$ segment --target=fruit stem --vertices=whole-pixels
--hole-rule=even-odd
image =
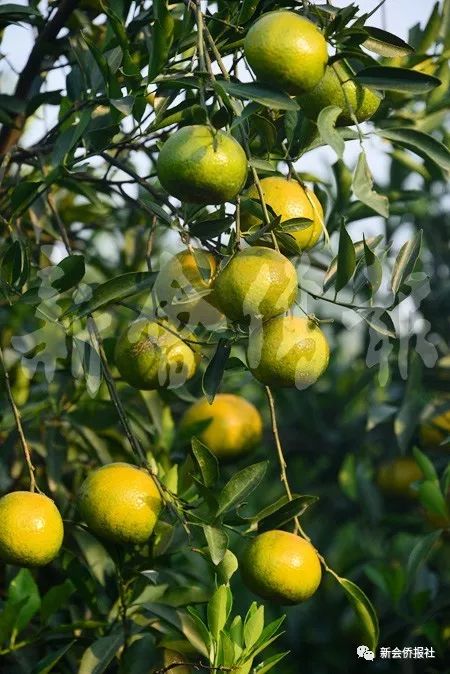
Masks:
[[[280,478],[283,485],[289,501],[293,501],[293,497],[286,471],[287,466],[280,438],[279,433],[276,415],[275,403],[271,388],[265,385],[265,389],[270,411],[272,430],[277,451],[280,469]],[[295,528],[294,529],[294,533],[300,533],[302,537],[309,541],[311,540],[303,530],[297,515],[294,519]]]
[[[116,387],[110,370],[108,365],[101,338],[96,323],[92,316],[89,316],[87,322],[88,331],[92,342],[95,349],[99,355],[101,362],[103,372],[110,396],[112,401],[115,406],[126,435],[131,447],[139,460],[143,465],[147,465],[146,457],[141,447],[139,442],[132,432],[129,422],[121,401],[118,395]]]
[[[277,450],[280,468],[280,479],[283,484],[289,501],[293,501],[293,497],[286,471],[287,465],[284,455],[282,445],[280,439],[276,416],[275,401],[270,387],[265,386],[265,389],[269,405],[271,420],[272,430]],[[315,547],[318,558],[325,570],[332,575],[339,581],[340,577],[327,563],[325,558],[319,552]],[[298,534],[312,544],[311,540],[302,527],[298,516],[294,518],[295,527],[293,532]]]
[[[238,194],[236,201],[236,211],[235,215],[236,227],[236,237],[235,248],[237,252],[240,249],[241,233],[241,206],[240,197]]]
[[[260,182],[258,174],[255,168],[251,165],[251,170],[254,182],[258,192],[259,198],[263,212],[264,217],[265,225],[270,225],[271,221],[267,208],[265,201],[264,196],[263,190]],[[279,252],[279,248],[277,240],[273,231],[270,231],[273,243],[275,249]],[[248,144],[247,139],[245,139],[245,147],[249,160],[251,157],[250,152]]]
[[[7,395],[13,414],[17,431],[20,441],[27,466],[30,480],[30,492],[40,491],[35,480],[35,468],[32,462],[31,451],[28,445],[24,432],[20,412],[15,402],[11,387],[9,375],[5,362],[2,348],[0,347],[0,361],[4,375]]]
[[[203,28],[204,28],[203,18],[201,8],[201,0],[195,0],[195,10],[197,30],[197,43],[198,61],[199,69],[201,72],[199,93],[201,106],[206,110],[205,95],[205,89],[203,79],[202,80],[203,75],[206,71],[206,64],[204,48]]]

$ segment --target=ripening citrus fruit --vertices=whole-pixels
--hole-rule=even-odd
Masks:
[[[116,345],[115,354],[115,363],[122,377],[133,387],[143,390],[152,390],[160,388],[175,388],[181,386],[194,375],[199,361],[199,356],[179,337],[172,331],[153,321],[145,320],[140,320],[131,324],[119,338]],[[186,339],[194,340],[192,335],[186,335]]]
[[[240,251],[233,256],[219,274],[215,283],[215,298],[219,307],[228,318],[233,321],[240,321],[256,316],[266,319],[286,311],[295,301],[298,285],[296,269],[290,261],[279,252],[268,248],[255,246]]]
[[[262,419],[255,406],[240,396],[229,394],[218,394],[211,405],[205,398],[198,401],[189,408],[182,419],[182,427],[188,429],[196,424],[210,420],[209,424],[202,430],[195,434],[210,450],[214,454],[221,459],[231,459],[249,452],[262,440]]]
[[[265,203],[272,208],[276,215],[281,216],[281,223],[291,219],[304,218],[312,220],[311,225],[288,231],[289,235],[293,236],[299,248],[303,250],[312,248],[319,240],[324,229],[323,220],[323,210],[321,204],[312,190],[304,187],[295,179],[290,180],[282,176],[266,177],[260,181]],[[260,227],[264,224],[255,216],[245,211],[242,216],[241,228],[244,233],[252,227]],[[252,199],[259,199],[257,187],[253,184],[245,194]]]
[[[154,529],[161,507],[161,496],[153,478],[144,470],[126,463],[119,462],[106,465],[92,472],[82,484],[78,498],[78,505],[81,516],[91,530],[100,537],[118,543],[143,543],[147,541]]]
[[[434,414],[429,415],[420,426],[419,431],[419,437],[422,446],[428,449],[450,449],[450,440],[446,440],[450,435],[450,406],[447,402],[447,406],[441,401],[433,404]],[[439,411],[439,406],[448,408]]]
[[[3,496],[0,500],[0,559],[8,563],[24,566],[41,566],[49,563],[57,556],[62,544],[64,532],[62,518],[56,506],[52,500],[43,494],[21,491],[16,491]]]
[[[343,111],[337,119],[336,126],[355,124],[352,113],[356,116],[357,122],[363,122],[371,118],[377,110],[382,100],[379,95],[367,87],[361,85],[351,78],[353,73],[341,63],[339,62],[326,67],[324,76],[313,90],[302,96],[298,97],[298,101],[306,115],[313,119],[317,118],[322,109],[331,105],[340,107]]]
[[[178,663],[184,663],[190,660],[190,658],[183,654],[179,652],[169,649],[164,649],[163,662],[164,667]],[[191,674],[192,670],[191,668],[185,665],[180,665],[172,670],[178,672],[178,674]]]
[[[268,321],[251,333],[247,354],[248,365],[253,375],[260,381],[269,386],[306,388],[315,382],[323,373],[328,365],[329,357],[329,346],[325,335],[315,322],[307,318],[292,316],[281,316]]]
[[[313,89],[323,76],[328,57],[326,41],[316,26],[305,18],[293,12],[284,10],[266,13],[251,26],[244,41],[244,49],[247,60],[259,80],[285,90],[292,95],[298,95]]]
[[[378,485],[383,492],[389,495],[411,498],[415,498],[415,492],[411,489],[412,484],[418,480],[423,479],[423,475],[422,471],[414,459],[410,457],[398,457],[381,465],[378,471],[377,478]]]
[[[171,195],[183,201],[195,203],[218,204],[234,199],[244,186],[247,175],[247,160],[244,150],[233,137],[219,130],[215,131],[204,125],[184,126],[171,136],[164,144],[159,155],[157,169],[161,184]]]
[[[322,574],[320,562],[316,551],[312,544],[297,535],[282,530],[272,530],[259,535],[251,541],[243,555],[240,566],[244,581],[249,588],[260,597],[285,604],[294,604],[302,602],[310,598],[316,591],[320,583]]]
[[[196,324],[200,323],[206,326],[219,322],[222,316],[215,306],[214,293],[212,286],[217,270],[218,264],[217,259],[212,253],[196,248],[189,250],[182,251],[173,256],[162,268],[159,273],[154,286],[154,291],[158,299],[158,303],[171,318],[178,320],[182,323]]]

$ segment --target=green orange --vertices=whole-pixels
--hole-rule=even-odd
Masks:
[[[164,144],[160,152],[157,165],[158,176],[163,187],[173,196],[185,202],[208,204],[220,204],[234,199],[244,186],[247,175],[247,159],[243,148],[231,135],[219,130],[214,130],[207,126],[200,125],[184,126],[173,134]]]
[[[265,599],[285,604],[296,604],[307,600],[314,594],[320,585],[322,574],[320,561],[316,551],[312,544],[297,535],[282,530],[272,530],[261,534],[251,541],[244,553],[240,565],[242,575],[245,583],[254,593]]]
[[[56,506],[52,500],[43,494],[24,491],[14,491],[0,498],[0,559],[8,563],[24,566],[39,566],[47,564],[56,557],[62,545],[64,530],[61,516]]]
[[[251,26],[244,40],[244,49],[247,60],[259,80],[285,90],[292,95],[298,95],[313,89],[323,76],[328,58],[326,41],[319,29],[309,20],[292,11],[282,10],[265,13]]]
[[[413,483],[424,478],[422,471],[416,462],[412,457],[398,457],[390,461],[383,463],[378,470],[377,477],[377,481],[378,485],[383,492],[389,495],[410,498],[415,498],[415,493],[412,487]]]
[[[250,334],[247,356],[248,365],[256,379],[269,386],[306,388],[316,382],[326,369],[329,359],[329,347],[328,342],[324,334],[314,321],[307,318],[292,316],[279,316],[265,323]]]
[[[146,471],[130,464],[119,462],[106,465],[90,473],[81,487],[78,497],[78,508],[83,519],[91,530],[99,537],[118,543],[145,543],[153,531],[161,509],[161,497],[157,486],[151,475]]]
[[[197,248],[192,248],[180,252],[170,258],[160,270],[154,286],[154,291],[160,306],[169,317],[191,325],[200,323],[206,326],[219,322],[222,316],[215,306],[213,283],[218,267],[218,260],[211,252]]]
[[[450,440],[446,440],[450,437],[450,401],[441,401],[433,402],[432,409],[426,415],[419,428],[419,436],[421,445],[428,449],[437,449],[450,450]]]
[[[288,232],[294,239],[299,248],[303,250],[312,248],[319,240],[324,230],[324,216],[322,206],[313,191],[303,186],[295,179],[288,179],[282,176],[273,176],[260,180],[264,201],[274,212],[277,216],[281,216],[281,223],[295,219],[308,219],[312,222],[295,230],[295,225]],[[249,229],[261,227],[264,223],[252,214],[245,212],[242,217],[241,229],[245,234]],[[256,185],[252,185],[246,193],[249,198],[259,200],[259,193]]]
[[[211,405],[205,397],[193,404],[186,412],[181,423],[182,428],[188,429],[201,422],[209,422],[205,428],[197,433],[197,437],[220,459],[232,459],[247,453],[260,443],[262,436],[262,419],[254,405],[240,396],[229,394],[217,394]]]
[[[142,319],[131,324],[118,339],[115,350],[115,363],[122,377],[133,387],[143,390],[152,390],[162,388],[176,388],[182,385],[194,375],[200,358],[182,338],[178,337],[175,329],[168,329],[164,325],[153,321]],[[190,343],[195,341],[191,333],[183,333]]]
[[[296,269],[289,260],[277,251],[259,246],[254,246],[240,251],[233,256],[219,274],[214,284],[215,299],[219,307],[228,318],[233,321],[250,320],[254,317],[266,319],[286,311],[294,302],[297,294],[298,284]]]
[[[337,62],[331,66],[327,66],[324,76],[313,90],[297,99],[306,115],[315,121],[322,109],[333,105],[343,109],[337,119],[336,126],[355,125],[354,116],[359,123],[369,120],[378,109],[382,100],[381,96],[370,89],[357,83],[352,77],[351,71],[343,63]]]

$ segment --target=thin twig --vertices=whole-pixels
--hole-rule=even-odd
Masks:
[[[275,403],[270,387],[266,386],[265,389],[269,405],[271,418],[272,430],[274,436],[280,467],[280,478],[283,484],[289,501],[293,500],[292,491],[289,484],[286,470],[287,466],[284,455],[280,439],[279,434],[276,416]],[[315,547],[316,553],[325,570],[340,581],[340,576],[328,565],[325,558],[319,552]],[[312,544],[311,540],[302,527],[299,518],[295,516],[294,520],[295,526],[294,533],[300,534],[303,538]]]
[[[219,666],[212,666],[200,663],[180,662],[176,662],[170,664],[163,668],[156,671],[155,674],[165,674],[165,673],[180,667],[189,667],[197,671],[224,672],[232,672],[233,668],[229,667]]]
[[[109,367],[99,331],[93,316],[89,316],[87,321],[89,333],[94,347],[100,358],[103,372],[111,399],[116,409],[128,440],[135,454],[144,466],[147,463],[145,454],[139,442],[132,431],[125,411],[119,396]]]
[[[283,485],[289,501],[293,501],[293,497],[286,471],[287,465],[284,455],[279,433],[276,416],[275,403],[272,392],[269,386],[265,386],[265,389],[270,411],[272,430],[276,446],[280,470],[280,479]],[[294,517],[295,529],[294,533],[300,532],[305,539],[310,540],[303,531],[298,517]]]
[[[35,468],[32,462],[31,451],[28,445],[23,429],[20,412],[15,402],[10,382],[9,374],[6,367],[2,348],[0,347],[0,361],[4,376],[7,396],[14,416],[16,427],[29,473],[30,483],[30,492],[40,491],[35,480]]]

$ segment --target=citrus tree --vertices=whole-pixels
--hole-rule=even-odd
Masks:
[[[33,47],[11,94],[0,94],[0,445],[0,671],[17,674],[212,672],[299,672],[360,672],[360,659],[377,660],[377,672],[391,672],[390,658],[421,659],[417,671],[446,672],[450,633],[449,570],[450,487],[449,218],[447,213],[450,2],[437,2],[424,25],[411,28],[408,41],[375,26],[375,18],[356,6],[263,0],[202,2],[63,0],[49,3],[1,4],[1,36],[17,24],[34,32]],[[3,73],[11,63],[4,52]]]

